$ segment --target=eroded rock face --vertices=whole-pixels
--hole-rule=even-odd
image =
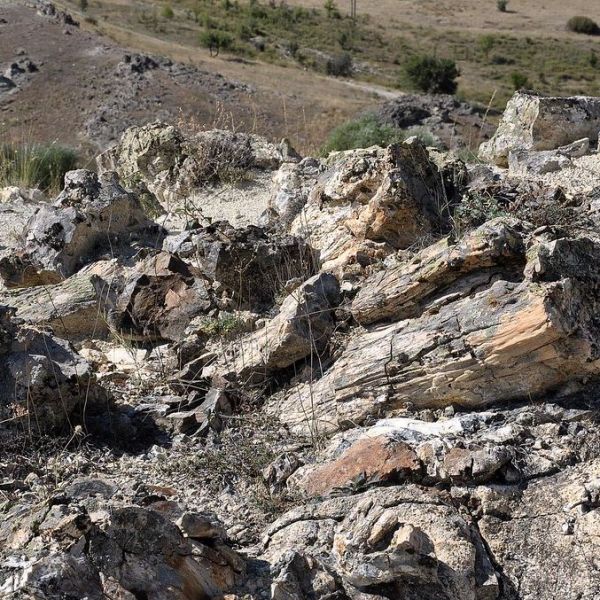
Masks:
[[[409,485],[404,487],[382,488],[352,497],[342,497],[306,505],[283,516],[268,529],[265,541],[267,557],[273,562],[288,548],[290,539],[297,540],[294,544],[296,551],[325,571],[339,575],[339,588],[351,598],[444,598],[456,599],[497,598],[499,593],[499,581],[485,552],[481,538],[470,522],[445,500],[443,493],[430,492]]]
[[[352,263],[367,264],[386,255],[391,249],[406,248],[417,241],[440,232],[447,224],[447,195],[438,168],[430,159],[425,149],[418,141],[391,146],[386,149],[376,147],[337,154],[330,158],[330,167],[321,177],[311,192],[304,209],[292,222],[291,231],[308,239],[313,247],[319,250],[324,268],[329,269]]]
[[[0,354],[3,366],[0,376],[0,420],[10,425],[26,424],[32,432],[43,432],[63,427],[70,423],[70,417],[76,407],[96,398],[100,392],[94,383],[93,375],[89,364],[73,350],[69,343],[48,333],[24,326],[12,320],[11,310],[0,306]]]
[[[65,177],[65,188],[53,204],[41,206],[28,222],[24,231],[22,247],[16,255],[0,260],[0,274],[9,288],[45,284],[55,284],[75,273],[83,266],[99,258],[106,252],[122,251],[123,244],[129,246],[137,240],[146,238],[151,244],[161,240],[161,230],[147,218],[136,196],[125,191],[111,174],[100,180],[90,171],[79,170],[68,173]]]
[[[480,148],[479,155],[482,159],[503,166],[508,166],[510,152],[532,150],[553,150],[584,138],[597,141],[600,128],[600,99],[591,97],[546,97],[527,92],[516,92],[507,105],[501,122],[497,131],[490,141],[483,143]]]
[[[292,391],[281,409],[282,417],[295,427],[308,427],[307,411],[309,405],[311,417],[326,428],[357,422],[408,403],[424,408],[454,404],[473,408],[544,393],[568,383],[597,374],[600,367],[595,341],[598,334],[593,315],[597,308],[596,277],[589,269],[598,245],[589,238],[535,241],[528,253],[531,258],[518,279],[512,271],[487,274],[488,280],[459,281],[458,288],[446,288],[440,298],[419,306],[407,292],[408,313],[417,317],[358,331],[330,370],[316,383]],[[363,304],[376,306],[379,300],[365,302],[370,293],[368,284],[361,292]],[[446,270],[448,262],[441,261],[441,267],[430,267],[433,272]],[[402,301],[391,310],[402,318]],[[383,319],[389,315],[384,293]],[[561,256],[554,266],[548,256]],[[415,284],[409,275],[406,280],[408,289]],[[481,255],[486,265],[489,254],[486,250]],[[494,246],[489,240],[482,248]],[[369,320],[378,320],[374,311]],[[438,258],[434,253],[431,266]],[[415,316],[415,305],[421,312]]]

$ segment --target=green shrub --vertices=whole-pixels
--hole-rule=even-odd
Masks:
[[[457,88],[457,84],[456,80],[460,73],[455,62],[449,59],[442,59],[431,56],[415,56],[409,60],[405,68],[406,74],[410,82],[418,89],[425,92],[434,93],[446,93],[453,94]]]
[[[358,119],[347,122],[337,127],[330,133],[326,142],[321,151],[322,156],[327,156],[330,152],[337,151],[348,150],[358,148],[366,148],[374,145],[387,146],[392,143],[402,141],[405,137],[402,131],[395,127],[381,123],[379,119],[373,114],[368,114]]]
[[[327,61],[326,70],[328,75],[339,77],[348,77],[352,76],[353,68],[353,63],[351,55],[347,53],[342,53],[331,58]]]
[[[497,9],[501,12],[506,12],[507,10],[508,4],[508,0],[497,0]]]
[[[341,18],[341,15],[334,0],[325,0],[324,5],[324,9],[326,13],[328,18]]]
[[[27,144],[8,143],[0,146],[0,185],[4,186],[35,187],[48,192],[55,192],[62,189],[65,173],[77,167],[77,156],[74,150],[57,145]]]
[[[199,38],[200,45],[210,49],[211,55],[217,55],[221,49],[227,49],[232,47],[233,43],[233,38],[229,33],[215,29],[209,29],[200,33]]]
[[[600,34],[600,28],[596,22],[590,18],[585,16],[573,16],[567,23],[567,29],[573,32],[578,33],[589,35],[596,35]]]
[[[492,35],[485,35],[479,38],[479,45],[487,60],[487,58],[490,52],[493,48],[495,44],[495,37]]]
[[[512,85],[516,91],[527,87],[529,83],[528,77],[521,73],[517,72],[513,72],[510,77]]]
[[[166,19],[173,19],[174,17],[174,12],[171,6],[170,5],[166,5],[162,8],[161,12],[161,16]]]

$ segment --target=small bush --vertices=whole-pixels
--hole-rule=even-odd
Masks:
[[[87,10],[88,6],[88,0],[79,0],[80,11],[84,12]]]
[[[485,35],[479,38],[479,45],[486,58],[487,58],[490,52],[493,48],[495,44],[495,37],[491,35]]]
[[[508,4],[508,0],[497,0],[497,9],[501,12],[506,12],[507,10]]]
[[[454,61],[447,59],[442,59],[431,56],[416,56],[409,61],[405,68],[406,74],[411,83],[418,89],[424,92],[433,93],[446,93],[453,94],[457,88],[457,84],[456,80],[460,73]]]
[[[341,15],[334,0],[325,0],[324,5],[324,9],[326,13],[328,18],[341,18]]]
[[[567,23],[567,29],[573,32],[582,34],[591,35],[596,35],[600,34],[600,28],[596,22],[590,18],[585,16],[573,16]]]
[[[401,141],[405,138],[402,131],[395,127],[381,123],[375,115],[370,114],[356,120],[350,121],[335,128],[330,134],[325,144],[320,151],[323,156],[327,156],[330,152],[348,150],[358,148],[366,148],[374,145],[387,146],[392,143]]]
[[[527,87],[529,83],[528,77],[520,72],[513,72],[510,77],[512,85],[516,91]]]
[[[210,50],[211,56],[214,56],[218,55],[221,49],[229,49],[233,44],[233,37],[226,32],[214,29],[209,29],[200,33],[199,40],[200,44]]]
[[[73,150],[56,145],[26,144],[9,143],[0,146],[0,185],[4,186],[35,187],[48,192],[55,192],[62,189],[65,173],[77,167],[77,155]]]
[[[500,203],[493,195],[476,193],[464,197],[454,210],[452,218],[454,236],[458,239],[466,232],[479,226],[491,219],[508,214],[505,206]]]
[[[173,19],[174,17],[174,12],[171,6],[170,5],[166,5],[162,8],[161,12],[161,16],[166,19]]]
[[[328,59],[326,67],[326,71],[328,75],[339,77],[348,77],[352,76],[353,68],[353,63],[351,55],[347,53],[343,53]]]

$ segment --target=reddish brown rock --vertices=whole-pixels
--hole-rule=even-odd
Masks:
[[[324,495],[336,488],[341,487],[353,482],[385,481],[402,480],[412,476],[419,476],[421,469],[421,464],[416,454],[408,444],[390,439],[386,436],[361,438],[347,450],[337,459],[313,470],[306,472],[298,484],[311,496]]]

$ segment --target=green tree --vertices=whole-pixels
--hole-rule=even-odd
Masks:
[[[441,59],[436,57],[424,55],[411,58],[405,66],[405,71],[409,80],[415,87],[421,91],[431,93],[445,93],[452,94],[456,92],[457,86],[456,80],[460,74],[455,62],[449,59]]]

